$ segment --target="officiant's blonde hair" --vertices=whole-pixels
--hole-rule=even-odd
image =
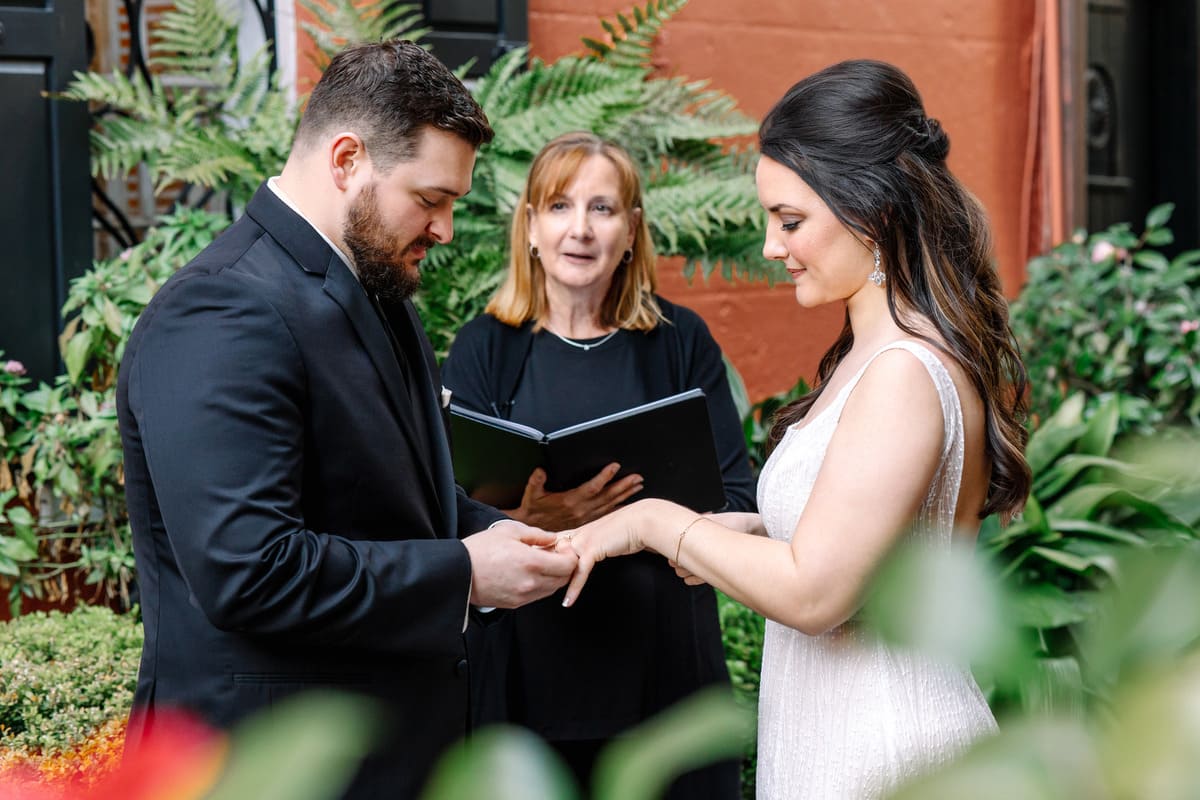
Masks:
[[[544,270],[539,259],[531,254],[529,237],[530,217],[528,210],[542,211],[569,186],[586,160],[597,155],[607,159],[617,171],[621,204],[625,215],[643,210],[634,227],[635,233],[629,260],[618,265],[600,310],[600,324],[630,330],[651,330],[665,320],[654,295],[657,286],[656,258],[643,207],[640,173],[628,153],[619,145],[588,132],[573,132],[561,135],[545,145],[534,159],[524,188],[516,204],[511,227],[509,267],[505,281],[487,305],[486,312],[514,328],[532,320],[536,331],[542,327],[549,313]]]

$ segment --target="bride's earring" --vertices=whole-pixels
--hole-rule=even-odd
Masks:
[[[878,244],[876,244],[873,251],[874,269],[868,276],[869,280],[878,287],[882,287],[886,280],[886,274],[880,269],[881,257],[881,253]]]

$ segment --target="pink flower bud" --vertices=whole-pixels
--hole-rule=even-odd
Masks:
[[[1179,328],[1181,334],[1186,334],[1195,331],[1200,330],[1200,320],[1185,320],[1180,323]]]
[[[1098,263],[1111,257],[1117,252],[1112,243],[1105,240],[1101,240],[1094,245],[1091,252],[1090,256],[1092,263]]]
[[[4,366],[4,371],[9,374],[20,376],[26,375],[26,369],[20,361],[14,360],[8,360]]]

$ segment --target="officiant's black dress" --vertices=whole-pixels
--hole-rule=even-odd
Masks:
[[[641,554],[600,563],[574,608],[561,608],[562,592],[494,620],[471,637],[474,717],[478,723],[505,721],[527,726],[552,743],[579,775],[586,775],[599,748],[607,741],[704,686],[728,683],[714,594],[710,586],[687,587],[659,554]],[[698,314],[657,298],[668,321],[649,332],[619,330],[613,337],[592,339],[590,349],[573,346],[546,332],[533,333],[531,324],[514,329],[485,314],[461,329],[443,367],[442,378],[455,403],[548,432],[693,388],[705,390],[729,511],[754,511],[754,482],[719,348]],[[738,798],[738,764],[727,762],[686,775],[672,787],[671,798]]]

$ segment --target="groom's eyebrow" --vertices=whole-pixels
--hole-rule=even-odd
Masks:
[[[430,186],[425,190],[435,192],[454,198],[460,198],[465,196],[470,193],[471,189],[469,188],[461,194],[452,189],[439,186]]]

